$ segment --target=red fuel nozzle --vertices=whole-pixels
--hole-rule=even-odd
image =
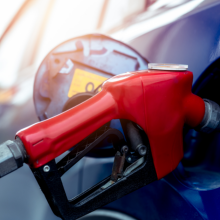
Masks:
[[[205,105],[202,99],[191,92],[193,74],[188,71],[143,70],[145,71],[132,72],[121,74],[106,81],[102,87],[102,91],[87,101],[53,118],[38,123],[19,131],[16,135],[21,139],[29,156],[29,164],[33,167],[37,168],[45,164],[69,149],[78,143],[90,134],[109,121],[113,119],[127,119],[136,123],[141,126],[148,136],[152,153],[154,165],[159,179],[174,170],[183,156],[183,150],[182,131],[184,123],[194,127],[200,124],[203,118],[205,111]]]

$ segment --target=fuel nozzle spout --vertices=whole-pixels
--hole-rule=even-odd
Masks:
[[[14,171],[23,166],[23,164],[27,159],[28,158],[23,144],[21,140],[17,137],[15,141],[8,140],[0,145],[0,178]]]
[[[220,131],[220,106],[216,103],[215,102],[208,99],[204,99],[205,107],[205,111],[204,116],[202,121],[197,128],[197,130],[206,133],[210,133],[214,131]]]

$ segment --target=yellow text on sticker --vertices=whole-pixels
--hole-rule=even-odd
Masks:
[[[97,75],[93,73],[88,72],[80,69],[76,69],[74,73],[73,77],[68,94],[68,97],[72,97],[74,95],[78,93],[87,92],[91,92],[93,91],[101,84],[106,80],[108,79],[108,78]]]

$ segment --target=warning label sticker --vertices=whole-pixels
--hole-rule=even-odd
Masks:
[[[108,78],[91,73],[80,69],[76,69],[74,73],[72,81],[69,89],[68,96],[69,98],[78,93],[87,92],[91,92],[93,91],[101,84],[106,80],[108,79]]]

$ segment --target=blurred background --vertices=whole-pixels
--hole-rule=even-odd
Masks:
[[[211,61],[220,56],[219,50],[214,50],[211,46],[209,51],[205,46],[201,48],[203,38],[197,48],[199,26],[196,22],[202,20],[196,18],[193,23],[187,23],[185,19],[180,25],[167,28],[166,32],[161,28],[189,14],[194,10],[202,10],[206,5],[215,4],[217,0],[110,0],[0,0],[0,143],[12,139],[17,131],[38,121],[35,111],[32,97],[34,78],[37,69],[44,58],[54,47],[67,40],[78,36],[90,33],[100,33],[105,34],[129,44],[151,62],[172,62],[189,64],[195,75],[195,80]],[[25,166],[17,172],[7,176],[0,181],[0,219],[27,219],[38,220],[59,219],[54,216],[49,207],[28,167]],[[177,47],[170,47],[173,37],[182,32],[181,28],[185,28],[185,24],[195,36],[191,45],[188,38],[175,38],[187,44],[177,42]],[[97,159],[89,158],[84,164],[84,169],[92,164],[106,164],[111,168],[112,159]],[[196,56],[184,57],[174,48],[181,48],[182,50],[201,51],[200,55],[206,57],[196,60]],[[81,170],[80,163],[77,169],[71,173],[68,178],[77,178]],[[219,37],[213,37],[213,44],[217,45]],[[157,54],[157,45],[160,45],[163,50]],[[128,217],[119,217],[119,219],[133,219]],[[95,167],[96,172],[102,172]],[[167,39],[163,33],[167,33]],[[164,38],[164,44],[161,43]]]

